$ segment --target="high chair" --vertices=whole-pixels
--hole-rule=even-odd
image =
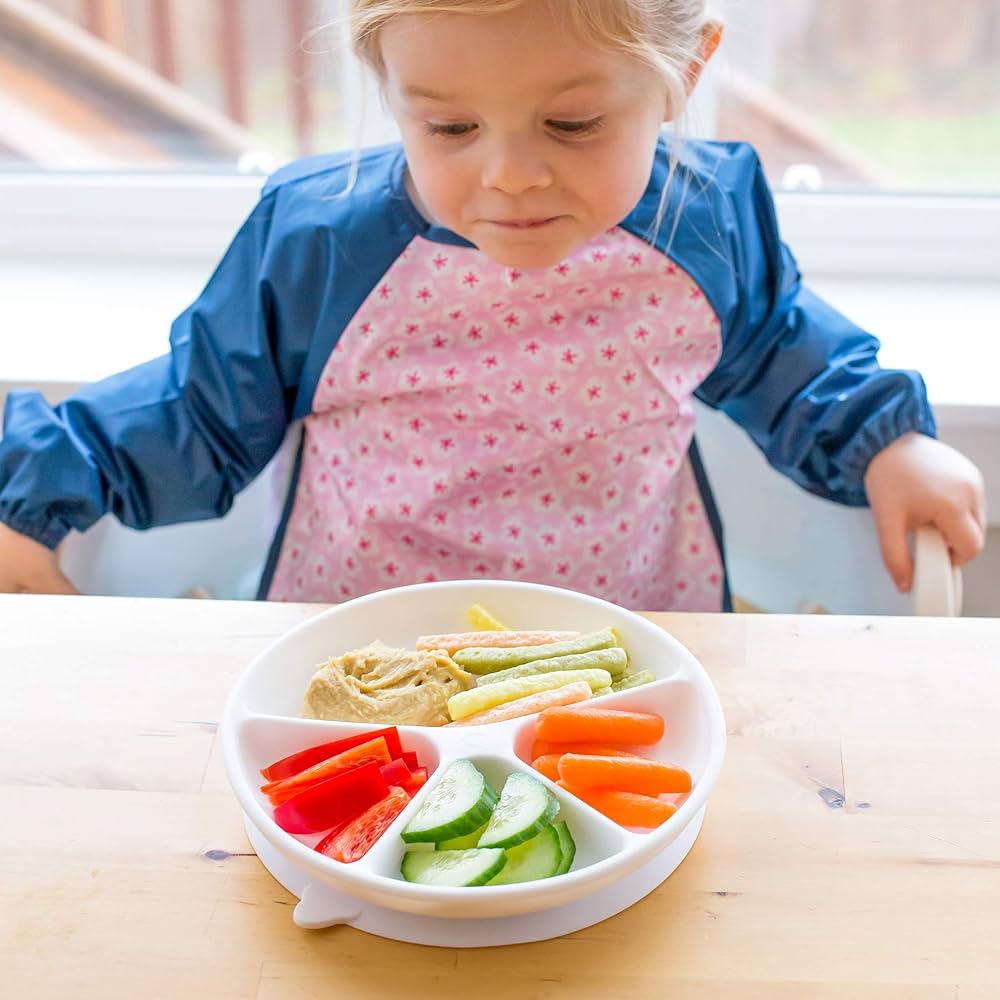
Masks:
[[[962,580],[960,571],[953,565],[941,534],[931,527],[917,531],[913,541],[915,561],[914,585],[910,594],[899,594],[883,565],[874,521],[868,508],[849,508],[809,494],[771,468],[747,435],[725,415],[698,404],[696,438],[721,518],[733,597],[765,611],[789,613],[816,610],[845,614],[925,615],[956,616],[961,614]]]
[[[298,427],[291,429],[283,445],[262,473],[237,496],[229,512],[221,519],[173,525],[142,531],[125,527],[109,514],[84,533],[71,532],[60,546],[59,559],[62,570],[82,593],[96,595],[158,597],[202,596],[223,599],[253,599],[278,523],[299,436]]]
[[[931,529],[917,533],[915,583],[912,595],[898,595],[882,564],[873,521],[868,509],[846,508],[809,495],[770,468],[746,435],[720,414],[701,408],[698,419],[698,442],[724,524],[724,534],[733,595],[761,610],[790,613],[821,609],[832,613],[958,615],[961,607],[961,576],[952,567],[941,536]],[[292,433],[272,463],[239,497],[223,520],[170,526],[141,532],[122,527],[113,517],[105,517],[86,533],[70,535],[62,545],[59,558],[65,572],[83,593],[165,597],[205,595],[229,599],[252,599],[278,522],[297,434]]]

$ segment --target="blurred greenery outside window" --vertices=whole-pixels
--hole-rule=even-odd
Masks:
[[[338,28],[329,26],[341,4],[333,0],[0,0],[0,170],[7,172],[114,172],[263,173],[294,156],[352,147],[361,91],[355,70],[340,58]],[[760,152],[774,187],[830,192],[890,192],[979,195],[1000,195],[1000,0],[723,0],[715,5],[728,26],[721,56],[708,75],[685,127],[691,134],[752,141]],[[369,98],[364,111],[367,137],[389,134],[378,98]]]

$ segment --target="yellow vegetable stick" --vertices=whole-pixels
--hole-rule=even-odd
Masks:
[[[558,688],[518,698],[500,705],[464,717],[459,721],[445,724],[452,727],[489,724],[534,714],[548,708],[573,704],[589,699],[592,694],[590,685],[585,680],[562,685]]]
[[[467,671],[477,674],[485,674],[512,667],[538,659],[589,652],[593,650],[623,645],[617,632],[614,628],[606,628],[599,631],[579,635],[574,639],[543,645],[527,645],[519,647],[498,649],[482,643],[473,647],[456,650],[452,658]]]
[[[480,604],[475,604],[466,610],[466,617],[470,625],[476,630],[495,631],[509,631],[508,626],[504,625]]]
[[[482,648],[502,648],[550,644],[576,638],[580,633],[569,631],[496,631],[492,632],[472,632],[426,635],[418,637],[416,644],[417,650],[443,649],[451,655],[459,650],[471,647]]]
[[[457,693],[448,699],[448,710],[452,720],[456,721],[470,715],[522,697],[557,688],[572,682],[585,681],[593,689],[611,685],[611,676],[607,671],[598,669],[576,671],[560,671],[485,685]]]

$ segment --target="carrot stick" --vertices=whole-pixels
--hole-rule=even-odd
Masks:
[[[587,754],[593,754],[609,756],[635,756],[619,747],[614,747],[609,744],[552,742],[543,740],[534,740],[530,755],[532,760],[540,756],[552,754],[559,755],[566,753]]]
[[[662,738],[664,730],[663,718],[656,714],[624,711],[584,706],[552,708],[541,713],[536,723],[535,738],[549,741],[609,743],[615,745],[647,745],[656,743]]]
[[[451,726],[463,726],[488,724],[526,716],[552,707],[570,705],[590,698],[592,694],[591,686],[585,681],[576,681],[557,688],[522,697],[470,715],[446,725]]]
[[[559,781],[558,764],[561,755],[555,754],[542,755],[532,760],[531,767],[554,782]]]
[[[690,791],[692,786],[690,774],[684,769],[659,761],[636,756],[624,758],[613,756],[581,755],[569,753],[558,758],[558,777],[574,787],[591,788],[607,788],[653,796],[665,793],[681,793]]]
[[[560,758],[564,755],[564,751],[553,751],[546,753],[532,756],[532,767],[553,781],[559,781],[558,764]],[[591,746],[596,747],[594,753],[600,752],[604,757],[635,757],[635,755],[620,749],[589,744],[563,744],[570,747]],[[560,745],[548,744],[554,746]]]
[[[673,815],[677,808],[675,804],[646,795],[609,789],[579,788],[560,780],[557,784],[566,791],[574,795],[609,818],[623,826],[643,828],[653,828],[659,826]]]
[[[580,633],[573,631],[523,631],[477,631],[461,633],[439,634],[420,636],[416,642],[416,649],[443,649],[450,655],[460,649],[471,647],[480,647],[503,648],[521,646],[543,645],[576,638]]]

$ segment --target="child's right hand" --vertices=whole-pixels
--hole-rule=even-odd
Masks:
[[[865,487],[877,528],[884,562],[898,589],[908,593],[913,585],[914,565],[907,539],[909,532],[926,525],[937,526],[950,550],[953,565],[961,566],[973,559],[984,547],[987,526],[983,477],[974,464],[958,451],[933,438],[912,432],[895,440],[872,459],[865,474]]]
[[[56,553],[40,543],[15,531],[4,524],[0,524],[0,593],[16,593],[20,592],[58,594],[75,594],[80,593],[59,569]]]

